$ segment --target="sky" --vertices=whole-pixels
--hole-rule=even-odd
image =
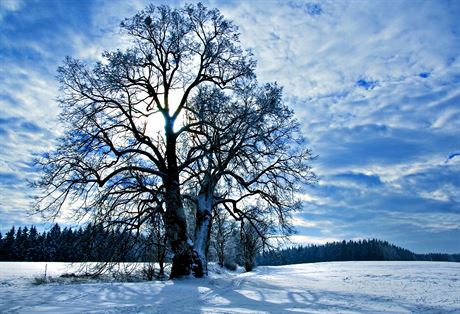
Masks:
[[[460,253],[460,21],[460,1],[289,1],[211,1],[202,1],[206,6],[219,8],[224,15],[239,26],[242,45],[252,50],[258,63],[257,74],[259,82],[277,82],[284,87],[284,99],[295,111],[309,146],[318,157],[311,165],[320,179],[316,185],[306,187],[302,195],[303,209],[295,215],[294,222],[299,233],[292,238],[297,243],[324,243],[328,241],[374,238],[382,239],[419,253],[434,252]],[[38,216],[29,214],[34,191],[27,184],[38,175],[31,162],[34,155],[52,149],[56,138],[63,130],[56,120],[60,109],[55,100],[59,93],[55,70],[67,55],[91,62],[98,60],[103,51],[126,47],[126,42],[120,35],[118,25],[123,18],[132,16],[147,5],[148,1],[51,0],[37,1],[1,0],[0,5],[0,232],[4,233],[13,225],[40,225],[44,221]],[[182,6],[182,1],[149,1],[154,4],[168,3],[173,6]]]

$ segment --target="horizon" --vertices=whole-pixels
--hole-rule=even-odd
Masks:
[[[298,244],[318,244],[336,241],[377,238],[419,254],[438,252],[460,254],[460,21],[460,3],[455,1],[306,2],[302,1],[217,1],[202,1],[205,6],[218,9],[239,27],[243,47],[251,49],[258,63],[256,73],[260,82],[277,81],[284,89],[285,101],[294,111],[301,124],[309,147],[318,158],[311,165],[320,179],[317,185],[307,186],[302,196],[303,210],[295,214],[293,222],[299,232],[291,238]],[[31,163],[33,155],[52,149],[55,138],[61,134],[57,120],[60,108],[55,100],[59,94],[55,71],[67,55],[93,63],[99,59],[103,51],[127,46],[117,29],[122,19],[133,15],[150,3],[181,7],[184,1],[63,1],[29,2],[17,0],[0,2],[0,196],[0,231],[3,235],[13,226],[28,226],[32,224],[44,230],[55,222],[46,223],[38,215],[30,216],[28,212],[34,193],[26,182],[38,176]],[[63,227],[72,225],[64,216],[56,220]]]

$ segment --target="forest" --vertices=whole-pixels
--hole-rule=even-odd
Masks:
[[[0,259],[3,261],[30,261],[81,262],[90,261],[99,262],[110,261],[116,256],[122,261],[140,261],[147,260],[148,256],[144,254],[146,246],[139,246],[147,241],[142,237],[135,238],[122,233],[121,231],[113,231],[109,232],[100,227],[89,224],[82,228],[74,229],[66,227],[62,229],[57,223],[48,231],[38,232],[36,226],[16,228],[14,225],[3,237],[0,233]],[[129,250],[122,255],[117,253],[120,249],[125,248],[131,243],[131,250]],[[136,241],[137,251],[133,249]]]
[[[327,243],[323,245],[313,245],[292,247],[279,250],[270,250],[258,256],[258,265],[283,265],[318,262],[345,261],[439,261],[460,262],[460,254],[431,253],[427,254],[417,254],[405,249],[381,240],[373,239],[367,240],[347,241]]]

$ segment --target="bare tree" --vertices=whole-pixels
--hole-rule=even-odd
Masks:
[[[232,82],[241,77],[253,75],[254,60],[239,47],[237,27],[223,17],[218,10],[209,10],[200,4],[186,6],[182,9],[172,9],[166,6],[150,6],[133,17],[122,22],[121,27],[132,40],[130,48],[125,51],[105,52],[102,60],[91,68],[81,61],[68,58],[59,70],[61,89],[60,103],[63,111],[61,118],[67,130],[55,151],[45,156],[40,162],[46,173],[36,185],[45,189],[44,196],[38,202],[37,210],[57,215],[68,205],[78,217],[90,214],[107,223],[122,224],[136,230],[146,222],[152,211],[159,211],[163,213],[167,236],[174,255],[171,278],[189,274],[192,263],[191,237],[186,231],[186,216],[182,201],[180,185],[180,173],[193,160],[187,159],[179,162],[177,155],[179,137],[186,133],[190,126],[186,125],[179,129],[175,125],[182,114],[189,98],[197,87],[204,84],[231,89]],[[160,116],[164,122],[163,132],[155,133],[151,128],[153,123],[159,123],[153,116]],[[174,94],[179,95],[176,103],[171,102]]]
[[[78,220],[90,217],[96,223],[107,226],[117,226],[128,232],[143,232],[155,223],[164,223],[165,235],[173,254],[170,278],[194,274],[199,277],[206,273],[206,252],[209,245],[212,207],[221,206],[237,221],[245,220],[257,230],[262,225],[278,226],[281,233],[290,233],[289,214],[299,206],[294,195],[304,183],[309,183],[315,178],[308,164],[311,159],[311,151],[303,148],[298,126],[290,110],[282,103],[281,88],[273,84],[259,86],[254,79],[254,59],[240,47],[237,27],[223,17],[218,10],[209,10],[200,4],[175,9],[165,6],[148,6],[145,10],[122,22],[121,27],[131,40],[131,46],[125,51],[104,52],[102,61],[91,66],[69,57],[58,71],[61,85],[61,118],[65,132],[55,149],[37,162],[43,167],[43,176],[35,185],[43,191],[35,210],[53,217],[69,210]],[[184,205],[186,197],[195,204],[194,231],[188,218],[192,209]],[[268,236],[259,233],[264,242]],[[160,220],[151,218],[161,216]]]

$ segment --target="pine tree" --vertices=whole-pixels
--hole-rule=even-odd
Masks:
[[[12,261],[15,259],[14,254],[15,249],[16,251],[15,244],[15,234],[16,230],[14,226],[6,233],[4,245],[5,251],[6,260],[8,261]]]
[[[25,257],[26,262],[27,261],[37,261],[39,260],[38,256],[38,252],[40,245],[37,230],[35,226],[31,226],[30,228],[28,237],[27,242],[27,249]]]
[[[5,260],[5,256],[4,241],[2,233],[0,231],[0,261]]]

